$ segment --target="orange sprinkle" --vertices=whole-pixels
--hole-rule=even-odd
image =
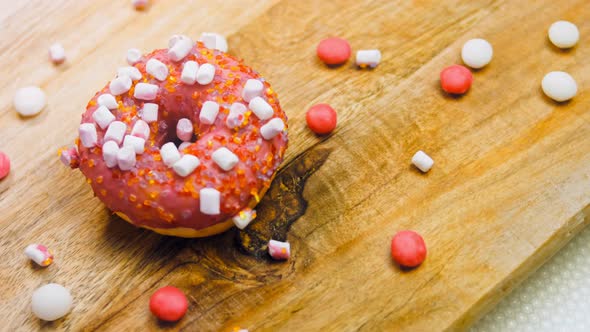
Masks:
[[[150,198],[155,199],[158,197],[159,193],[157,192],[152,192],[149,194]]]
[[[143,205],[139,203],[137,205],[136,203],[136,208],[139,209],[143,208]]]
[[[88,184],[91,184],[92,183],[92,179],[88,178],[86,179],[88,180],[86,180]]]
[[[96,179],[96,183],[101,184],[103,181],[103,176],[98,176]]]
[[[94,167],[95,165],[95,163],[93,159],[89,159],[87,163],[90,168]]]
[[[130,202],[136,202],[137,198],[137,196],[133,194],[131,194],[128,199],[129,199]]]
[[[119,194],[119,198],[123,198],[124,196],[124,192],[121,190],[120,189],[118,196]]]
[[[100,194],[104,197],[108,196],[107,195],[107,191],[105,189],[101,189],[100,192]]]

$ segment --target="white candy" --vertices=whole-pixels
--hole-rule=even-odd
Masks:
[[[244,115],[247,110],[246,106],[244,104],[240,103],[233,103],[230,107],[230,111],[226,119],[226,125],[230,128],[232,129],[241,125],[244,119]]]
[[[119,149],[119,147],[117,143],[113,141],[108,141],[103,144],[102,148],[103,160],[105,161],[105,165],[109,168],[115,167],[118,163],[117,156]]]
[[[43,267],[50,265],[53,261],[53,255],[49,249],[43,245],[35,244],[31,244],[25,248],[24,252],[27,257],[32,260],[37,264]]]
[[[485,66],[491,61],[493,54],[493,49],[490,43],[483,39],[470,39],[463,45],[461,55],[463,62],[468,66],[476,69],[481,68]]]
[[[201,34],[200,41],[204,43],[205,47],[212,49],[216,49],[223,52],[227,52],[228,51],[228,47],[227,40],[221,35],[217,33],[210,33],[206,32]]]
[[[427,154],[420,150],[420,151],[416,152],[414,156],[412,158],[412,162],[417,168],[423,172],[428,172],[432,167],[434,163],[433,159],[427,155]]]
[[[250,101],[249,106],[249,107],[252,111],[259,119],[264,121],[265,120],[269,119],[273,116],[274,112],[272,106],[265,101],[262,97],[255,97]]]
[[[209,125],[214,123],[219,111],[219,105],[215,102],[211,101],[207,101],[203,103],[203,104],[199,117],[200,122],[204,124],[209,124]]]
[[[192,122],[188,119],[187,118],[183,118],[178,121],[176,128],[176,133],[178,138],[182,141],[190,141],[192,137],[193,133],[193,126]]]
[[[94,120],[99,126],[103,130],[108,127],[111,122],[115,121],[115,117],[107,107],[103,106],[99,106],[94,112],[92,116]]]
[[[117,154],[117,161],[118,165],[121,170],[126,171],[131,169],[135,166],[136,162],[136,154],[134,148],[130,146],[125,146],[121,148],[120,148]]]
[[[570,22],[566,21],[558,21],[553,23],[550,27],[548,31],[548,36],[551,42],[556,46],[560,48],[570,48],[576,45],[579,39],[579,31],[576,25]]]
[[[143,77],[142,76],[141,72],[136,67],[130,66],[125,66],[127,67],[122,67],[118,68],[117,75],[119,77],[123,76],[127,76],[131,78],[133,82],[139,80]]]
[[[242,98],[247,102],[249,102],[254,98],[261,95],[264,88],[263,84],[261,81],[254,79],[248,79],[242,90]]]
[[[109,94],[102,94],[97,98],[97,102],[99,105],[107,107],[109,109],[116,109],[118,108],[118,104],[115,97],[113,95]]]
[[[542,89],[546,95],[556,101],[560,102],[568,100],[576,96],[577,92],[577,85],[574,79],[568,73],[560,71],[554,71],[545,75],[542,81]]]
[[[181,75],[181,80],[183,83],[191,85],[195,83],[197,79],[197,74],[199,67],[197,62],[193,61],[188,61],[184,63],[183,69]]]
[[[138,99],[145,100],[154,100],[156,97],[159,89],[157,85],[150,84],[146,83],[138,83],[135,87],[134,93],[134,97]]]
[[[260,132],[262,137],[267,140],[271,140],[272,139],[283,131],[285,127],[283,121],[279,118],[274,118],[260,128]]]
[[[126,135],[124,139],[123,146],[125,147],[129,147],[133,148],[135,153],[138,154],[143,154],[145,150],[145,139],[138,137],[130,135]]]
[[[196,79],[198,83],[202,85],[206,85],[212,82],[214,78],[215,74],[215,68],[212,64],[206,63],[205,63],[198,68],[197,76]]]
[[[290,258],[290,245],[288,242],[284,242],[273,240],[271,239],[268,244],[268,250],[271,257],[276,260],[286,260]]]
[[[95,146],[97,142],[97,133],[95,125],[91,123],[84,123],[79,126],[79,135],[82,145],[87,148],[90,148]]]
[[[134,125],[131,132],[131,135],[142,138],[146,141],[149,137],[150,133],[150,128],[148,124],[148,123],[143,120],[137,120]]]
[[[191,145],[193,143],[191,142],[185,142],[181,143],[178,147],[178,150],[181,151],[185,149]]]
[[[62,63],[65,59],[66,58],[65,51],[64,47],[59,43],[55,43],[49,47],[49,54],[50,58],[53,63],[58,64]]]
[[[215,189],[211,188],[204,188],[200,190],[200,210],[203,214],[210,215],[216,215],[220,214],[220,192]]]
[[[128,50],[126,54],[126,60],[129,65],[133,65],[137,63],[141,60],[142,56],[142,54],[140,50],[135,48],[132,48]]]
[[[179,40],[184,39],[189,39],[189,37],[184,35],[175,34],[170,37],[168,43],[168,48],[172,48]]]
[[[174,61],[179,61],[185,58],[190,52],[194,44],[190,38],[181,38],[175,42],[171,48],[169,48],[168,53],[169,57]]]
[[[214,162],[223,170],[228,171],[235,167],[239,161],[238,157],[235,154],[225,147],[221,147],[214,151],[211,156]]]
[[[143,106],[142,110],[141,115],[142,118],[145,122],[150,123],[154,122],[158,120],[158,110],[159,106],[157,104],[151,103],[145,103]]]
[[[120,121],[113,121],[109,126],[104,136],[104,141],[114,141],[119,145],[120,145],[126,132],[127,127],[126,124]]]
[[[111,93],[112,94],[116,96],[125,93],[130,89],[132,85],[132,81],[130,77],[126,76],[121,76],[112,80],[109,85],[109,89]]]
[[[56,320],[66,315],[71,309],[73,300],[69,291],[61,285],[53,283],[50,283],[35,290],[32,295],[32,310],[35,316],[43,320],[50,321]]]
[[[37,114],[45,107],[46,103],[46,96],[44,92],[38,87],[34,86],[29,86],[22,88],[18,89],[15,94],[13,100],[13,104],[17,112],[22,116],[32,116]]]
[[[181,159],[181,156],[177,148],[173,142],[169,142],[161,146],[160,150],[160,154],[164,163],[165,164],[169,167],[172,167],[175,163]]]
[[[356,56],[356,65],[362,67],[369,67],[374,68],[380,63],[381,59],[381,53],[378,49],[375,49],[371,50],[361,50],[357,51]]]
[[[246,228],[249,224],[256,216],[256,210],[246,209],[240,212],[235,216],[231,219],[237,227],[242,230]]]
[[[199,159],[195,155],[186,154],[181,157],[181,159],[174,163],[172,167],[176,173],[180,176],[185,177],[192,173],[199,165],[200,163]]]
[[[160,61],[156,59],[149,59],[146,65],[146,69],[147,73],[148,73],[160,81],[165,81],[168,76],[169,72],[167,66],[163,63]]]

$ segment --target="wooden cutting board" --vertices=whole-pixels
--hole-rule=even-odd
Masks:
[[[192,331],[232,331],[236,326],[254,331],[424,331],[465,329],[588,223],[590,196],[590,3],[586,1],[423,1],[321,0],[158,1],[146,12],[135,12],[127,0],[64,1],[1,1],[0,6],[0,90],[0,149],[10,156],[14,167],[9,177],[0,182],[0,328],[8,331],[41,329],[135,331],[164,329]],[[229,37],[230,53],[242,57],[272,83],[289,118],[290,145],[285,162],[271,189],[259,207],[260,220],[242,234],[235,230],[207,239],[176,239],[137,229],[111,214],[94,196],[80,173],[63,167],[56,156],[57,148],[73,142],[86,101],[113,76],[130,46],[148,50],[165,47],[170,34],[182,33],[196,37],[203,31],[217,31]],[[442,67],[459,62],[462,43],[477,36],[489,40],[495,49],[492,64],[474,73],[474,83],[468,95],[453,99],[440,91],[438,75]],[[351,64],[329,69],[315,58],[315,47],[322,38],[335,35],[349,39],[354,50],[379,48],[384,58],[376,70],[358,70]],[[29,312],[32,290],[50,281],[69,287],[75,299],[71,314],[53,323],[42,323]],[[390,261],[389,246],[392,234],[410,228],[424,235],[430,255],[420,268],[404,272]],[[160,324],[148,311],[149,295],[164,285],[175,285],[187,293],[190,303],[188,314],[177,324]],[[544,74],[553,70],[567,70],[576,80],[580,89],[574,101],[558,104],[544,96],[539,85]],[[31,84],[40,85],[48,95],[48,107],[35,118],[21,119],[12,108],[12,97],[17,88]],[[329,102],[338,112],[339,128],[329,137],[316,137],[305,127],[305,109],[318,102]],[[553,47],[546,38],[547,27],[559,18],[576,22],[582,35],[578,46],[566,52]],[[293,259],[280,263],[256,256],[269,236],[287,239],[292,245]],[[29,243],[43,243],[55,251],[56,262],[48,268],[37,268],[22,253]],[[436,164],[429,174],[421,174],[410,165],[411,156],[420,148],[432,156]],[[55,40],[64,44],[69,60],[57,68],[48,61],[46,51]]]

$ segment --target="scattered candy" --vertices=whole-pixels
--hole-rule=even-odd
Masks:
[[[29,86],[20,89],[16,91],[13,101],[14,106],[16,110],[20,115],[25,117],[32,116],[37,114],[45,107],[46,103],[46,96],[44,92],[38,87],[34,86]]]
[[[146,121],[141,120],[137,120],[134,125],[131,132],[131,135],[142,138],[146,141],[149,137],[150,131],[150,128]]]
[[[66,57],[65,54],[65,50],[63,46],[59,43],[55,43],[49,47],[49,54],[51,61],[55,64],[60,64],[64,62]]]
[[[571,75],[565,72],[559,71],[554,71],[545,75],[542,81],[542,89],[545,94],[549,97],[558,102],[562,102],[570,99],[577,95],[577,86],[576,82]]]
[[[211,156],[212,160],[222,169],[225,171],[230,171],[239,161],[238,157],[235,154],[225,147],[221,147],[214,151]]]
[[[551,42],[556,46],[560,48],[570,48],[576,45],[579,39],[579,31],[576,25],[570,22],[566,21],[558,21],[553,23],[550,27],[548,31],[548,36]]]
[[[206,32],[201,34],[201,36],[199,40],[204,43],[205,47],[212,49],[216,49],[220,51],[225,52],[227,53],[228,49],[228,47],[227,40],[221,35],[217,33],[210,33]]]
[[[276,260],[286,260],[290,258],[290,245],[288,242],[284,242],[273,240],[271,239],[268,244],[268,250],[271,257]]]
[[[356,56],[356,65],[362,68],[368,68],[366,67],[374,68],[380,63],[381,59],[381,52],[376,49],[371,50],[361,50],[357,51]]]
[[[234,223],[238,228],[242,230],[246,228],[249,224],[250,222],[256,218],[256,211],[248,208],[241,211],[235,216],[232,219]]]
[[[461,55],[463,62],[470,67],[476,69],[481,68],[487,65],[491,61],[493,54],[493,49],[490,43],[483,39],[470,39],[463,45]]]
[[[0,181],[4,178],[9,174],[10,170],[10,160],[9,158],[4,152],[0,151]]]
[[[429,171],[432,167],[434,163],[433,159],[427,155],[427,154],[420,150],[420,151],[416,152],[412,158],[412,163],[420,170],[425,173]]]
[[[335,37],[331,37],[323,40],[318,44],[316,51],[317,55],[321,61],[328,65],[338,65],[347,62],[351,55],[351,49],[350,45],[347,40],[340,38]]]
[[[469,89],[473,81],[473,77],[469,69],[463,66],[459,65],[453,65],[445,68],[440,74],[440,80],[442,89],[446,92],[450,94],[462,94],[466,93]]]
[[[421,264],[426,257],[427,251],[425,243],[422,237],[415,232],[407,230],[398,232],[392,239],[391,246],[391,254],[394,261],[400,265],[406,267],[415,267]]]
[[[25,248],[24,252],[27,257],[32,260],[37,264],[43,267],[49,266],[53,261],[54,257],[50,250],[46,247],[42,245],[38,244],[31,244]]]
[[[69,291],[61,285],[53,283],[51,283],[34,290],[32,297],[32,310],[35,316],[43,320],[50,321],[56,320],[66,315],[71,309],[73,300]]]
[[[200,210],[203,214],[210,215],[216,215],[220,214],[220,192],[215,189],[211,188],[204,188],[200,190]]]
[[[117,76],[127,76],[131,78],[133,82],[139,80],[143,77],[142,76],[141,72],[136,67],[132,66],[124,66],[126,67],[122,67],[118,68],[117,72]]]
[[[274,118],[268,122],[260,128],[260,133],[262,137],[266,140],[270,140],[272,139],[279,134],[285,129],[285,125],[282,119],[278,118]]]
[[[318,104],[313,106],[307,111],[306,116],[306,121],[308,126],[314,133],[322,135],[331,133],[335,128],[337,124],[337,114],[331,106],[327,104]]]
[[[180,320],[186,313],[188,306],[188,300],[181,290],[172,286],[166,286],[158,290],[151,296],[149,304],[150,310],[158,319],[165,321],[174,322]]]
[[[178,146],[178,150],[181,151],[182,151],[188,147],[193,143],[191,142],[184,142],[182,143]]]
[[[65,149],[61,150],[60,155],[60,160],[64,165],[73,169],[77,168],[79,165],[79,156],[76,148],[74,147],[73,147],[69,149]]]
[[[233,103],[230,107],[230,111],[227,117],[226,118],[226,125],[230,128],[235,128],[239,126],[243,123],[244,117],[245,112],[246,114],[247,108],[244,104],[240,103]]]
[[[132,0],[132,4],[136,10],[142,10],[146,9],[149,4],[149,0]]]
[[[128,64],[132,66],[139,62],[141,60],[142,54],[140,50],[135,48],[132,48],[128,50],[126,54],[126,60]]]

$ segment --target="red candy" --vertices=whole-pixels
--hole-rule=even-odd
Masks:
[[[471,71],[465,67],[460,65],[453,65],[443,69],[440,75],[440,80],[442,89],[446,92],[452,94],[463,94],[468,91],[473,81],[473,77]]]
[[[186,313],[188,306],[188,302],[186,296],[179,289],[172,286],[166,286],[156,291],[150,298],[150,311],[160,320],[172,322],[180,320]]]
[[[306,114],[306,118],[307,124],[310,129],[317,134],[328,134],[332,132],[335,128],[337,123],[337,115],[334,109],[330,105],[326,104],[318,104],[313,106],[308,110]]]
[[[415,267],[421,264],[426,257],[427,251],[425,243],[422,237],[415,232],[407,230],[398,232],[393,238],[391,244],[391,255],[395,262],[404,267]]]
[[[345,63],[351,55],[351,48],[348,42],[344,39],[333,37],[322,40],[317,47],[317,54],[321,61],[329,65],[336,65]]]
[[[10,171],[10,161],[7,155],[4,153],[0,151],[0,180],[6,177]]]

